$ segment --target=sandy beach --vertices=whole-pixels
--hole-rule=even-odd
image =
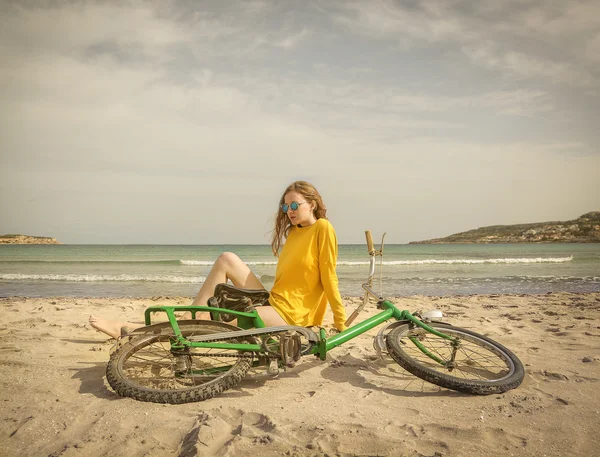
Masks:
[[[442,309],[449,323],[484,333],[516,352],[527,369],[522,386],[502,395],[472,396],[438,388],[408,374],[388,357],[379,359],[371,344],[374,330],[332,351],[325,362],[306,356],[296,367],[273,378],[266,376],[263,369],[254,371],[240,385],[209,401],[179,405],[160,405],[119,397],[108,386],[104,373],[113,341],[92,329],[87,322],[89,314],[139,321],[146,305],[189,304],[189,298],[168,297],[107,299],[91,298],[6,298],[0,300],[2,318],[0,328],[1,400],[0,453],[5,457],[16,456],[296,456],[594,456],[600,446],[600,293],[582,294],[559,293],[542,295],[488,295],[429,297],[418,296],[393,299],[400,307],[412,310]],[[356,297],[343,297],[349,313],[360,301]],[[368,305],[363,317],[376,313],[375,304]]]

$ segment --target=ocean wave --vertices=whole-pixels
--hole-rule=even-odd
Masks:
[[[539,263],[559,263],[573,261],[573,256],[568,257],[546,258],[503,258],[481,259],[433,259],[411,260],[401,260],[383,261],[383,265],[437,265],[472,264],[516,264]],[[350,266],[358,266],[369,265],[369,261],[338,261],[337,265]]]
[[[59,259],[45,260],[5,260],[1,259],[0,263],[8,263],[15,264],[13,263],[28,264],[152,264],[175,265],[179,265],[181,261],[177,259],[171,260],[101,260],[63,260]],[[213,262],[209,263],[212,265]]]
[[[274,275],[264,274],[263,275],[257,276],[260,281],[265,282],[271,282],[275,280],[275,276]]]
[[[568,282],[600,283],[600,277],[596,276],[574,276],[566,275],[554,276],[550,275],[546,276],[534,275],[514,275],[510,276],[490,277],[419,277],[397,278],[384,278],[384,285],[387,283],[393,283],[397,284],[404,283],[470,283],[474,284],[483,283],[509,283],[520,282],[543,283]]]
[[[480,259],[431,259],[409,260],[389,260],[383,261],[383,265],[442,265],[465,264],[516,264],[539,263],[559,263],[573,261],[573,256],[565,257],[545,258],[541,257],[533,258],[502,258]],[[170,260],[4,260],[0,259],[0,263],[41,264],[150,264],[174,265],[195,266],[212,266],[215,260],[182,260],[178,259]],[[338,260],[337,266],[360,266],[369,265],[370,261],[352,261]],[[247,261],[246,264],[250,266],[276,266],[278,261]]]
[[[214,264],[214,260],[207,261],[203,260],[180,260],[180,265],[193,266],[211,266]],[[247,261],[246,264],[251,266],[256,265],[277,265],[277,261]]]
[[[118,275],[97,275],[83,274],[85,275],[69,274],[62,275],[54,274],[0,274],[0,280],[25,281],[54,281],[77,282],[155,282],[178,283],[186,283],[199,284],[204,282],[206,278],[200,276],[196,277],[192,277],[168,275],[130,275],[126,274]]]

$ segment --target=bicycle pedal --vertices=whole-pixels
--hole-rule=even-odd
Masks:
[[[301,338],[299,333],[292,331],[284,333],[280,338],[280,356],[283,362],[283,365],[291,368],[298,362],[301,356],[302,345],[301,344]]]
[[[267,370],[267,374],[274,377],[278,375],[280,371],[278,361],[277,359],[273,359],[269,361],[269,364]]]

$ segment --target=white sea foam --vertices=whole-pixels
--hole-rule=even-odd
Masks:
[[[516,264],[539,263],[559,263],[573,261],[573,256],[568,257],[548,258],[507,258],[485,259],[433,259],[411,260],[403,260],[383,261],[383,265],[434,265],[438,264],[442,265],[446,264],[450,265],[455,264]],[[338,265],[352,266],[369,265],[369,262],[365,261],[339,261]]]
[[[441,283],[464,282],[480,283],[483,282],[510,283],[515,282],[536,282],[540,283],[547,282],[600,282],[600,277],[588,276],[582,276],[584,277],[562,275],[560,276],[553,276],[549,275],[545,276],[535,275],[515,275],[511,276],[506,276],[486,278],[487,277],[418,277],[394,278],[393,281],[400,283],[407,283],[411,282],[418,283]]]
[[[409,260],[390,260],[382,262],[385,265],[442,265],[465,264],[517,264],[540,263],[559,263],[573,261],[573,256],[565,257],[545,258],[541,257],[533,258],[502,258],[480,259],[431,259]],[[188,266],[213,266],[214,261],[188,260],[180,260],[180,264]],[[369,261],[342,261],[336,262],[340,266],[358,266],[369,265]],[[245,263],[250,266],[263,265],[277,265],[277,261],[250,261]]]
[[[30,280],[53,281],[91,282],[156,282],[179,283],[191,283],[195,284],[204,282],[206,278],[201,276],[195,277],[191,277],[168,275],[129,275],[125,274],[121,275],[86,275],[68,274],[64,275],[52,274],[0,274],[0,280]]]
[[[212,266],[214,263],[214,261],[187,260],[186,260],[180,260],[180,264],[188,266]],[[277,261],[247,261],[246,264],[251,266],[254,265],[277,265]]]
[[[214,261],[207,261],[187,260],[179,260],[180,264],[188,266],[212,266],[214,263]]]

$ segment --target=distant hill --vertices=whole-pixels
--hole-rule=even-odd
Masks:
[[[17,234],[6,234],[4,235],[0,235],[0,244],[62,244],[54,238],[46,237],[42,237],[32,236]]]
[[[410,244],[447,244],[454,243],[458,244],[487,243],[579,243],[600,242],[600,210],[582,215],[578,219],[569,221],[547,222],[523,224],[489,226],[455,234],[442,238],[410,242]]]

